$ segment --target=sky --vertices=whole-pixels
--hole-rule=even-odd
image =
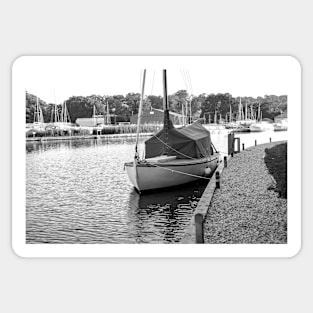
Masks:
[[[37,56],[29,57],[25,56],[16,60],[13,66],[13,81],[18,81],[21,88],[28,92],[39,96],[39,98],[48,103],[60,103],[72,96],[86,96],[94,94],[101,95],[125,95],[130,92],[140,92],[143,68],[147,69],[145,88],[145,94],[162,95],[162,69],[167,68],[168,90],[169,95],[179,90],[188,88],[183,78],[189,73],[193,94],[198,95],[202,93],[231,93],[234,97],[241,96],[251,96],[255,97],[273,94],[278,95],[288,95],[291,80],[292,70],[297,61],[290,57],[230,57],[226,56],[190,57],[103,57],[99,56],[91,57],[72,56],[62,57]]]

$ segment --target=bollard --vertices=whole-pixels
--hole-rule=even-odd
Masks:
[[[228,157],[224,156],[224,166],[226,169],[227,165],[227,158]]]
[[[239,154],[240,150],[240,138],[237,138],[237,151]]]
[[[215,174],[216,178],[216,188],[220,188],[220,175],[219,171],[216,171],[216,176]]]
[[[271,137],[269,138],[270,140],[270,144],[271,142]]]
[[[195,216],[195,225],[196,239],[196,243],[204,243],[204,239],[203,222],[203,215],[201,213],[197,213]]]
[[[244,143],[242,143],[242,149],[244,152]]]
[[[233,151],[231,154],[231,157],[233,157]]]
[[[234,133],[230,133],[229,135],[228,133],[228,154],[229,156],[232,152],[233,154],[234,147],[233,143],[234,139]]]
[[[255,146],[257,146],[257,140],[255,140]]]

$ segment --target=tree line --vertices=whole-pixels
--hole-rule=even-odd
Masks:
[[[77,118],[89,118],[93,116],[94,112],[97,114],[111,114],[116,122],[129,122],[131,116],[138,113],[140,98],[140,93],[129,93],[126,95],[115,95],[111,96],[91,95],[86,97],[82,96],[73,96],[66,100],[67,109],[72,123],[75,123]],[[215,112],[224,118],[229,111],[231,106],[233,115],[238,111],[240,101],[240,97],[233,97],[230,93],[208,94],[203,93],[197,96],[191,95],[185,90],[180,90],[169,96],[169,102],[170,110],[177,113],[182,113],[182,108],[186,108],[191,102],[191,113],[193,117],[202,118],[206,120],[211,116],[211,121]],[[263,97],[241,97],[241,103],[244,108],[247,102],[249,109],[257,110],[260,103],[263,118],[268,118],[272,119],[287,109],[287,96],[266,95]],[[37,96],[26,92],[26,123],[33,123],[36,106]],[[55,103],[47,103],[41,99],[38,100],[45,123],[52,122],[55,108]],[[143,104],[144,110],[148,110],[152,108],[159,109],[163,109],[163,99],[161,96],[149,95],[144,98]],[[61,114],[62,107],[62,103],[57,104],[57,111]]]

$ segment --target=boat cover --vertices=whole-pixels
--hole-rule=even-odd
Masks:
[[[169,128],[167,131],[168,133],[166,141],[166,131],[164,128],[152,137],[145,142],[145,157],[150,158],[158,156],[167,154],[168,155],[175,156],[178,158],[201,158],[210,155],[211,151],[211,143],[210,132],[205,128],[198,122],[196,122],[181,129],[178,129],[173,126],[171,122],[169,122]],[[165,142],[168,142],[166,147]]]

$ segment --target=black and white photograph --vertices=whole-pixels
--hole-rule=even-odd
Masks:
[[[19,210],[15,212],[16,246],[21,245],[24,254],[30,256],[50,255],[61,256],[75,250],[74,255],[110,254],[106,248],[125,255],[145,256],[152,251],[159,251],[164,256],[183,256],[195,249],[194,256],[221,256],[233,255],[252,256],[291,255],[299,245],[299,223],[300,211],[289,205],[300,193],[295,186],[291,194],[290,178],[290,163],[297,159],[295,151],[299,139],[299,122],[297,112],[300,106],[301,71],[296,59],[286,56],[146,57],[125,57],[25,56],[16,60],[12,70],[13,108],[20,126],[14,130],[14,147],[25,156],[25,164],[20,160],[13,175],[25,193],[25,201],[18,197]],[[68,247],[66,253],[62,247]]]
[[[142,1],[17,1],[1,1],[1,72],[1,216],[1,312],[49,313],[68,312],[205,313],[233,313],[312,312],[313,304],[308,282],[313,280],[312,211],[311,186],[312,166],[311,121],[313,114],[311,87],[313,79],[312,4],[308,1]]]

